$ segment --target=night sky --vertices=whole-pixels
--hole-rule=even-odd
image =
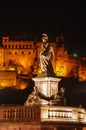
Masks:
[[[70,54],[71,54],[76,51],[79,55],[80,56],[86,56],[86,12],[85,3],[77,2],[60,2],[52,1],[54,2],[48,1],[40,1],[42,2],[32,0],[31,2],[23,1],[15,1],[13,2],[9,1],[1,3],[0,4],[0,37],[4,35],[17,35],[26,34],[30,35],[32,34],[36,36],[39,36],[40,41],[42,39],[40,38],[42,33],[47,33],[49,37],[49,38],[54,37],[58,35],[62,35],[64,36],[64,40],[65,48],[68,49]]]

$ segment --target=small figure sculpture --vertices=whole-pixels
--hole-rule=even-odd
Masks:
[[[46,34],[42,34],[42,39],[43,43],[42,48],[40,55],[40,61],[42,73],[45,73],[47,77],[54,77],[55,75],[54,74],[53,65],[52,67],[52,62],[54,58],[54,53],[53,48],[48,42],[48,36]]]
[[[34,86],[34,90],[32,92],[28,97],[24,105],[25,106],[34,105],[38,105],[36,106],[41,105],[44,103],[44,104],[48,104],[49,98],[50,97],[46,97],[43,93],[40,92],[36,86]]]
[[[65,93],[65,89],[66,88],[62,87],[61,86],[60,91],[59,93],[61,97],[61,101],[62,105],[66,105],[66,99],[64,93]]]
[[[34,91],[32,91],[32,92],[28,97],[24,105],[26,106],[33,105],[37,105],[41,104],[41,100],[38,95],[38,90],[36,86],[34,87]]]
[[[58,92],[54,92],[52,96],[50,98],[50,102],[49,103],[53,105],[62,105],[62,106],[66,105],[66,99],[64,93],[65,93],[65,89],[66,88],[62,87],[60,88],[60,92],[56,93]]]

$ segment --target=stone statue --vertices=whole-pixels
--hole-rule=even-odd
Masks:
[[[66,88],[62,87],[60,88],[60,92],[56,93],[58,92],[54,92],[52,96],[51,95],[49,104],[54,105],[63,105],[61,106],[66,105],[66,99],[64,93],[65,93],[65,89]]]
[[[42,73],[44,73],[44,75],[46,75],[48,77],[54,77],[55,76],[54,73],[52,62],[54,58],[54,53],[53,48],[48,42],[48,36],[46,34],[42,34],[42,43],[43,41],[42,49],[40,55],[40,61]]]
[[[39,74],[34,78],[33,79],[35,82],[34,90],[32,92],[28,97],[24,105],[26,106],[33,105],[40,105],[38,106],[43,105],[65,105],[66,103],[65,96],[64,98],[64,93],[65,89],[63,88],[62,87],[59,93],[58,90],[58,82],[61,80],[58,78],[56,78],[56,76],[54,72],[53,67],[54,53],[53,48],[50,44],[49,42],[48,44],[48,36],[46,34],[42,34],[42,43],[43,41],[42,48],[40,54],[40,58],[41,70],[43,72]],[[47,77],[49,78],[46,78]]]
[[[44,103],[44,104],[48,104],[49,98],[50,97],[46,97],[43,93],[40,92],[36,86],[34,86],[34,90],[32,92],[28,97],[25,103],[24,102],[24,106],[34,105],[38,105],[37,106]]]

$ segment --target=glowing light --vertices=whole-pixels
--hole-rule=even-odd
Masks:
[[[65,75],[65,71],[64,67],[58,66],[56,66],[56,74],[59,76],[64,76]]]
[[[21,84],[20,87],[21,91],[22,90],[26,88],[26,84]]]
[[[77,51],[76,53],[75,51],[73,54],[74,57],[77,57],[78,55]]]
[[[18,70],[18,74],[20,74],[22,72]]]
[[[15,68],[13,67],[11,67],[7,70],[15,70]]]
[[[38,71],[38,75],[39,74],[42,72],[40,68]]]

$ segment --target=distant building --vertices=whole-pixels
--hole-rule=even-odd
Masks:
[[[9,70],[17,70],[19,74],[36,74],[40,73],[40,61],[39,59],[42,42],[40,41],[34,42],[36,41],[29,41],[25,40],[15,41],[9,39],[11,38],[7,37],[2,37],[2,46],[0,46],[0,70],[4,70],[2,69]],[[56,38],[56,42],[49,43],[53,46],[55,57],[53,64],[54,68],[54,70],[57,76],[68,77],[72,77],[77,78],[81,81],[82,81],[86,80],[86,58],[83,57],[83,58],[77,56],[73,56],[69,55],[67,50],[65,50],[64,43],[64,41],[63,36],[59,37]],[[61,45],[60,43],[61,41]]]

